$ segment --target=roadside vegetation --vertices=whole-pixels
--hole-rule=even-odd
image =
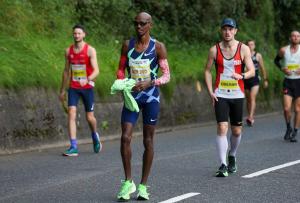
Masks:
[[[296,18],[300,12],[300,1],[272,0],[261,1],[257,0],[220,0],[216,1],[178,0],[171,1],[163,0],[158,1],[154,0],[145,1],[141,0],[107,0],[102,1],[94,0],[0,0],[1,11],[0,16],[0,87],[11,89],[21,89],[31,87],[51,88],[58,91],[60,84],[62,71],[64,67],[64,51],[72,42],[72,26],[79,22],[87,26],[88,34],[86,41],[96,47],[100,68],[100,75],[96,84],[97,92],[102,96],[109,95],[110,86],[115,78],[115,73],[118,66],[119,55],[123,40],[131,37],[134,33],[132,19],[138,11],[147,11],[153,15],[154,25],[152,35],[166,44],[168,51],[168,57],[171,69],[171,83],[162,90],[165,95],[170,98],[175,86],[183,81],[193,84],[198,80],[203,84],[203,71],[209,47],[219,40],[219,24],[222,18],[227,16],[235,18],[239,25],[239,32],[236,38],[242,41],[253,39],[257,41],[257,50],[263,55],[269,76],[270,88],[262,93],[265,99],[274,94],[279,94],[281,85],[282,75],[274,65],[273,60],[279,47],[288,43],[288,38],[290,31],[298,27],[300,23]]]

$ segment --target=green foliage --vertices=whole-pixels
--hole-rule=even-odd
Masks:
[[[299,1],[285,0],[267,0],[263,1],[255,0],[218,0],[214,1],[206,0],[146,0],[61,0],[0,0],[1,11],[0,16],[0,86],[8,88],[21,88],[31,86],[39,86],[57,89],[60,85],[62,72],[64,65],[64,49],[72,43],[71,29],[74,24],[79,22],[85,25],[88,31],[87,42],[96,48],[100,67],[100,75],[97,80],[97,92],[102,96],[109,95],[111,85],[114,80],[119,58],[122,41],[134,35],[134,30],[132,24],[135,15],[141,11],[146,11],[152,14],[154,25],[152,32],[153,36],[166,44],[168,51],[168,57],[171,69],[171,82],[166,86],[162,88],[162,92],[170,99],[177,83],[203,79],[203,71],[209,47],[220,40],[219,27],[223,17],[232,17],[237,20],[239,27],[237,39],[243,41],[250,39],[256,40],[257,49],[264,57],[271,81],[272,87],[271,92],[280,89],[281,73],[275,68],[272,61],[276,52],[275,47],[281,46],[286,43],[291,30],[299,27],[298,17],[300,5]]]
[[[279,42],[279,46],[282,44],[287,44],[288,42],[288,38],[290,35],[291,31],[295,30],[299,30],[300,24],[298,17],[300,14],[300,1],[298,0],[274,0],[275,22],[276,22],[277,32],[274,33],[276,41]]]

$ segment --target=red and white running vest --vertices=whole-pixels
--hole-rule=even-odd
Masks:
[[[216,74],[215,90],[214,92],[217,97],[228,98],[230,99],[243,98],[245,97],[244,92],[244,81],[242,80],[236,80],[232,78],[232,74],[235,73],[242,74],[244,70],[244,65],[242,61],[241,54],[241,48],[242,44],[243,43],[239,42],[235,55],[230,59],[226,59],[223,55],[219,44],[216,44],[217,51],[216,60],[215,58]]]
[[[74,50],[74,45],[71,45],[69,49],[68,58],[70,65],[71,71],[70,86],[71,88],[80,89],[84,89],[93,88],[93,82],[89,82],[89,83],[82,87],[79,82],[82,79],[87,79],[88,76],[92,74],[93,70],[92,66],[90,62],[90,58],[88,55],[88,51],[89,45],[85,44],[83,48],[79,53],[75,53]]]

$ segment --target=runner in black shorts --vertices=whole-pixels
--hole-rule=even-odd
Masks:
[[[268,82],[267,78],[266,69],[265,70],[263,59],[261,54],[255,51],[255,42],[254,40],[250,40],[246,42],[249,47],[251,52],[251,57],[255,67],[255,76],[251,78],[244,80],[246,97],[247,101],[247,105],[248,115],[246,121],[248,126],[253,126],[254,122],[254,114],[256,106],[256,99],[259,89],[259,84],[260,80],[259,73],[259,69],[261,69],[262,77],[263,75],[264,84],[264,88],[268,88]]]
[[[218,156],[221,165],[216,173],[216,177],[224,177],[228,176],[228,172],[233,173],[237,171],[236,162],[236,153],[241,139],[244,91],[244,82],[243,80],[254,76],[254,66],[251,57],[250,49],[246,45],[234,39],[237,32],[237,26],[235,20],[226,17],[222,22],[221,27],[222,41],[214,46],[210,48],[209,54],[205,70],[205,80],[213,105],[215,108],[216,119],[218,123],[217,128],[217,136],[216,140],[217,146]],[[230,138],[230,148],[228,156],[228,168],[226,159],[228,146],[227,136],[228,126],[228,118],[230,118],[231,128],[232,134]],[[212,81],[212,76],[211,71],[213,63],[215,63],[216,69],[216,76],[215,87],[213,90]],[[247,68],[247,72],[244,72],[244,64]]]
[[[300,40],[300,33],[297,31],[292,31],[290,38],[290,45],[281,48],[278,53],[274,61],[278,68],[285,74],[285,78],[283,84],[283,100],[284,114],[287,128],[284,136],[284,140],[289,140],[292,142],[297,142],[296,138],[298,129],[300,126],[300,50],[299,46]],[[294,120],[294,130],[291,126],[291,122],[292,112],[291,112],[293,101],[294,103],[294,109],[295,113]],[[283,58],[283,63],[280,62]]]

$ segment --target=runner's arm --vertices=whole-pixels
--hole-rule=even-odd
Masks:
[[[125,72],[127,60],[127,56],[128,48],[129,41],[127,39],[123,44],[121,51],[121,54],[119,62],[119,66],[117,72],[117,79],[125,79]]]
[[[160,42],[156,42],[156,48],[157,52],[158,60],[159,65],[162,72],[162,76],[157,79],[153,81],[152,80],[152,85],[159,86],[168,83],[170,80],[170,72],[168,63],[167,58],[167,53],[166,48],[164,44]]]
[[[283,58],[285,51],[285,47],[284,47],[280,49],[274,60],[275,65],[280,69],[278,70],[282,70],[282,66],[280,62]]]
[[[264,81],[268,80],[267,77],[267,73],[265,68],[263,59],[261,54],[259,53],[257,53],[257,57],[259,65],[259,67],[261,70],[261,71]]]
[[[216,100],[217,101],[218,101],[215,95],[214,94],[213,86],[212,81],[213,83],[212,78],[211,69],[214,62],[215,57],[216,53],[216,46],[214,46],[210,48],[207,61],[205,67],[204,75],[205,79],[205,82],[210,96],[212,100],[212,104],[214,105]]]
[[[67,84],[69,80],[70,72],[70,65],[69,61],[68,56],[69,49],[66,49],[65,54],[65,65],[62,75],[62,79],[60,91],[60,94],[64,94],[68,84]]]
[[[244,79],[248,79],[255,76],[255,68],[253,62],[251,58],[251,53],[249,47],[243,44],[241,48],[241,50],[244,56],[244,64],[246,65],[247,69],[247,70],[244,74],[243,80]]]
[[[88,81],[92,81],[96,79],[96,78],[99,74],[99,68],[97,60],[97,56],[95,48],[91,47],[90,46],[88,51],[89,51],[90,60],[93,70],[92,74],[89,76],[88,77]]]

